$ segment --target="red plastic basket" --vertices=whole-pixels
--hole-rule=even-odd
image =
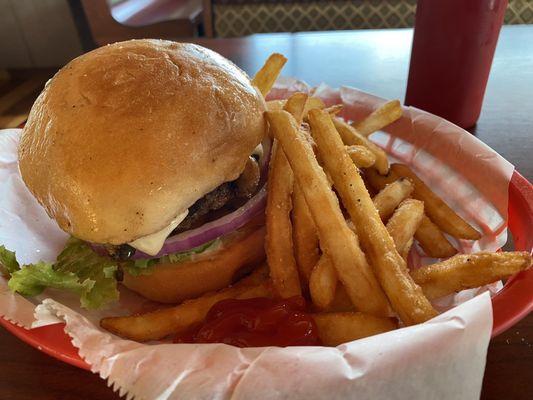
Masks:
[[[533,268],[521,272],[510,278],[506,283],[503,289],[492,298],[493,308],[493,337],[508,329],[530,313],[533,308]],[[83,369],[90,370],[90,366],[79,356],[77,350],[71,343],[70,339],[63,329],[65,324],[56,324],[29,330],[17,326],[4,319],[0,318],[0,324],[13,334],[25,342],[45,353],[67,363]],[[508,225],[514,240],[515,249],[532,252],[533,246],[533,185],[515,170],[509,186],[509,212]]]

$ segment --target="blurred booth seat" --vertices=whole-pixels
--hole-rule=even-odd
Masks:
[[[97,45],[103,45],[118,41],[136,38],[164,38],[190,37],[197,36],[201,25],[202,0],[81,0],[91,33],[92,37]]]
[[[373,29],[404,28],[413,26],[416,9],[416,0],[258,0],[204,0],[204,11],[205,31],[208,36],[229,37],[235,37],[264,32],[291,32],[325,30]],[[509,4],[505,18],[505,24],[533,24],[533,0],[509,0]]]
[[[395,28],[409,27],[413,25],[416,6],[416,0],[357,0],[353,1],[341,0],[328,1],[324,0],[212,0],[213,30],[215,36],[224,37],[234,37],[263,32],[287,32],[332,30]]]

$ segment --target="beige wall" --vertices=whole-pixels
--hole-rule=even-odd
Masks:
[[[77,31],[66,0],[0,0],[0,68],[40,67],[59,66],[64,64],[76,56],[82,53],[82,48],[78,36]]]

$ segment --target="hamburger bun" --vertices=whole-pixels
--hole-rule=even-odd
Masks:
[[[197,200],[223,183],[237,178],[241,173],[249,156],[265,135],[264,100],[241,70],[220,55],[196,45],[157,40],[132,40],[102,47],[73,60],[58,72],[48,83],[32,108],[22,135],[19,149],[20,171],[26,185],[50,216],[55,219],[63,230],[78,238],[95,243],[122,244],[161,230]]]
[[[150,274],[134,276],[124,271],[123,285],[151,300],[166,303],[178,303],[185,300],[198,297],[207,292],[218,290],[226,287],[231,284],[258,265],[265,257],[264,245],[265,229],[264,225],[255,225],[244,228],[228,243],[222,249],[211,252],[195,260],[177,263],[158,263]]]

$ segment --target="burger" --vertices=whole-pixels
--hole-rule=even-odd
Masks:
[[[34,294],[50,286],[77,292],[85,307],[98,307],[118,297],[117,282],[153,301],[174,303],[225,287],[250,270],[264,259],[264,235],[265,175],[270,149],[264,117],[265,101],[244,72],[217,53],[193,44],[156,40],[132,40],[102,47],[76,58],[60,70],[47,84],[33,106],[20,138],[19,151],[20,174],[26,186],[58,226],[72,237],[54,264],[39,263],[21,268],[6,249],[1,249],[3,270],[11,275],[9,287],[24,294]]]

